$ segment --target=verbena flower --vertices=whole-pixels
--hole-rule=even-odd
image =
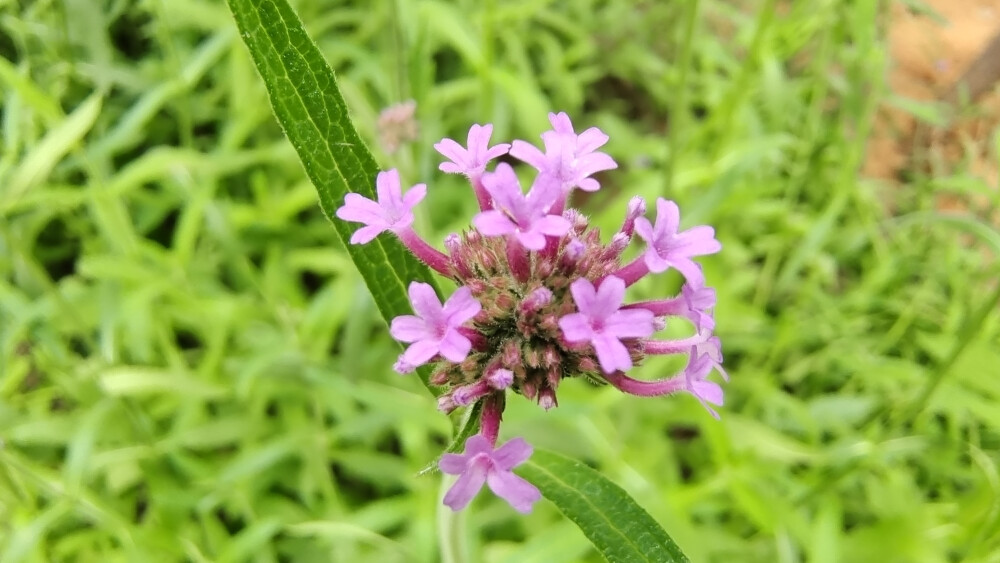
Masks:
[[[351,238],[351,243],[364,243],[387,231],[398,237],[416,257],[460,286],[443,305],[430,285],[415,282],[410,285],[410,299],[416,314],[394,318],[389,331],[396,339],[409,344],[395,366],[402,373],[429,362],[433,366],[429,382],[444,388],[437,407],[444,412],[481,403],[480,433],[468,439],[464,453],[443,456],[440,469],[460,476],[444,502],[457,511],[466,505],[484,484],[523,513],[540,497],[537,490],[510,471],[531,454],[531,447],[518,437],[497,449],[500,422],[508,393],[522,395],[547,409],[558,405],[557,390],[564,379],[580,377],[638,396],[656,396],[680,392],[692,394],[714,417],[719,415],[711,406],[723,404],[723,388],[707,378],[716,371],[726,380],[719,339],[713,334],[715,297],[695,259],[722,249],[711,227],[697,226],[682,231],[677,203],[659,197],[654,222],[646,218],[646,202],[638,196],[629,200],[621,228],[605,242],[583,214],[564,205],[574,189],[595,190],[601,186],[593,174],[617,167],[611,156],[598,151],[609,139],[600,129],[590,128],[577,135],[566,113],[549,115],[553,129],[542,134],[543,150],[521,140],[489,147],[492,125],[474,125],[469,132],[466,148],[447,138],[434,147],[447,158],[440,170],[467,176],[481,208],[468,231],[446,237],[444,254],[414,233],[412,209],[425,195],[422,183],[402,195],[397,171],[382,172],[377,179],[378,201],[349,193],[337,217],[364,224]],[[679,294],[661,299],[626,303],[626,288],[645,276],[676,268],[686,280]],[[647,381],[632,378],[625,373],[651,355],[687,355],[687,367],[673,376]],[[489,172],[489,162],[510,150],[510,155],[535,168],[536,176],[525,194],[512,166],[501,163]],[[693,327],[691,336],[672,340],[655,338],[668,319],[682,319]],[[621,257],[636,235],[645,243],[636,258],[624,265]]]
[[[533,485],[515,474],[511,470],[528,459],[533,451],[532,447],[521,438],[515,438],[496,449],[489,439],[481,434],[477,434],[466,440],[464,454],[444,454],[440,461],[440,469],[445,473],[460,476],[444,497],[444,503],[456,511],[465,507],[479,491],[485,483],[498,496],[506,500],[516,510],[523,513],[530,513],[533,503],[542,498],[539,490]]]

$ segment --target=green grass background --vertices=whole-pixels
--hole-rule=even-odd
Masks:
[[[300,0],[293,3],[338,76],[355,120],[385,168],[400,167],[405,182],[430,184],[417,226],[432,241],[467,227],[476,200],[460,179],[443,176],[431,145],[444,136],[463,138],[471,122],[494,122],[498,139],[538,139],[549,111],[568,111],[579,128],[598,125],[612,137],[607,149],[621,166],[602,178],[603,190],[578,204],[608,231],[617,227],[629,196],[678,200],[686,224],[714,224],[725,250],[703,262],[718,293],[717,319],[731,381],[719,423],[688,396],[640,399],[573,380],[560,388],[560,407],[548,413],[517,397],[510,401],[502,432],[589,462],[639,500],[696,562],[1000,562],[1000,319],[998,311],[1000,232],[974,215],[942,215],[933,204],[942,192],[998,206],[998,194],[962,168],[931,176],[915,165],[898,186],[858,177],[875,111],[886,99],[885,3],[869,1],[651,1],[406,0],[363,2]],[[598,561],[582,534],[544,501],[526,518],[485,494],[456,519],[440,505],[440,477],[416,475],[446,445],[452,426],[417,380],[391,371],[397,352],[357,273],[316,204],[316,194],[271,113],[266,94],[223,2],[212,0],[0,0],[0,561],[435,562],[443,559],[502,563]],[[415,99],[421,139],[391,156],[378,148],[374,122],[383,106]],[[636,299],[674,292],[677,280],[667,277],[637,285]],[[649,361],[637,376],[659,378],[677,366]],[[997,135],[974,141],[998,156]]]

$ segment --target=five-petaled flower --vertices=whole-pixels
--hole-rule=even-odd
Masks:
[[[336,213],[337,217],[347,221],[363,223],[365,226],[355,232],[350,239],[351,244],[364,244],[371,241],[378,235],[386,231],[399,231],[409,228],[414,221],[413,208],[426,196],[426,184],[416,184],[403,196],[398,172],[394,169],[379,173],[376,179],[377,201],[373,201],[358,194],[350,193],[345,196],[345,205],[338,209]]]
[[[527,512],[540,497],[537,489],[510,471],[531,455],[531,447],[518,437],[496,448],[502,416],[509,394],[521,395],[547,410],[558,405],[557,390],[565,379],[580,377],[609,384],[631,395],[652,397],[681,392],[691,393],[716,417],[711,405],[723,404],[722,387],[706,379],[715,370],[725,378],[719,339],[713,335],[715,296],[694,258],[721,250],[711,227],[699,225],[681,232],[678,205],[658,198],[655,223],[646,218],[646,200],[637,196],[630,199],[620,228],[605,241],[583,213],[565,206],[574,188],[592,192],[600,186],[593,174],[616,168],[615,160],[599,150],[609,138],[594,126],[577,135],[566,113],[549,114],[552,129],[541,134],[544,151],[520,139],[490,147],[493,125],[475,125],[469,130],[466,148],[447,138],[434,147],[449,160],[439,165],[442,172],[465,174],[481,208],[472,220],[473,228],[444,238],[445,254],[427,242],[413,230],[413,208],[426,192],[421,183],[402,195],[397,171],[381,172],[377,181],[378,201],[350,193],[336,216],[364,224],[351,238],[352,243],[365,243],[389,230],[423,263],[460,286],[443,305],[430,285],[413,281],[409,293],[415,314],[394,318],[389,329],[394,338],[409,345],[394,366],[401,374],[431,363],[429,383],[444,388],[437,405],[445,413],[467,406],[479,409],[479,433],[466,441],[464,454],[445,454],[438,467],[459,477],[443,501],[454,510],[463,509],[485,484],[519,511]],[[647,275],[677,268],[687,281],[677,296],[625,304],[626,288]],[[648,382],[624,374],[649,356],[688,354],[687,368],[672,376]],[[489,162],[509,151],[510,156],[533,167],[536,173],[526,194],[512,165],[500,163],[490,172]],[[694,325],[694,335],[674,340],[656,339],[654,334],[678,316]],[[646,242],[645,250],[625,265],[622,259],[627,248],[637,236]]]
[[[530,513],[533,503],[542,498],[539,490],[533,485],[515,474],[511,470],[528,459],[534,449],[521,438],[515,438],[495,449],[488,439],[479,433],[467,439],[463,454],[444,454],[439,463],[440,469],[445,473],[460,476],[444,497],[444,504],[457,511],[465,507],[476,495],[485,483],[498,496],[504,499],[516,510],[522,513]]]
[[[558,189],[550,183],[543,180],[534,184],[527,195],[523,194],[518,180],[512,168],[504,162],[497,166],[496,171],[483,177],[483,182],[487,190],[492,197],[496,208],[481,212],[473,218],[473,223],[479,232],[486,236],[513,235],[528,250],[541,250],[546,244],[545,236],[562,236],[571,228],[569,221],[560,215],[552,215],[548,213],[549,208],[558,196]]]
[[[566,315],[559,320],[559,325],[567,341],[571,343],[588,342],[593,346],[602,370],[606,373],[631,369],[632,361],[628,350],[620,340],[627,338],[645,338],[654,333],[653,313],[644,309],[621,309],[626,286],[620,278],[609,276],[602,281],[596,290],[588,279],[580,279],[573,282],[570,289],[579,312]]]
[[[393,319],[389,333],[400,342],[412,343],[400,357],[395,367],[401,373],[407,373],[439,354],[450,362],[461,362],[467,357],[472,345],[470,340],[459,331],[460,327],[480,312],[481,306],[467,287],[458,288],[442,307],[433,289],[429,284],[418,282],[411,282],[409,289],[410,300],[417,315],[402,315]]]

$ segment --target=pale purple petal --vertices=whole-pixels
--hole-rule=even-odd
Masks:
[[[577,150],[584,153],[591,153],[608,142],[609,137],[599,129],[595,127],[591,127],[581,133],[578,138],[577,143]]]
[[[439,345],[441,355],[451,361],[457,363],[463,361],[468,355],[471,349],[471,343],[469,339],[454,330],[448,330],[441,339]]]
[[[483,453],[487,453],[491,455],[494,450],[493,446],[486,437],[481,434],[475,434],[466,440],[464,453],[467,457],[467,460],[471,460],[473,456]]]
[[[427,329],[427,323],[419,317],[411,315],[402,315],[394,318],[391,323],[390,330],[392,337],[399,341],[408,343],[426,338],[431,335]]]
[[[657,215],[655,225],[655,230],[673,234],[677,233],[679,226],[679,208],[675,202],[661,198],[657,198]]]
[[[550,112],[548,116],[554,131],[563,134],[573,134],[574,130],[570,119],[565,112],[553,113],[555,112]]]
[[[402,201],[403,207],[411,209],[426,197],[427,188],[425,184],[416,184],[410,188],[410,190],[403,196]]]
[[[591,282],[585,279],[578,279],[571,284],[570,289],[571,293],[579,311],[589,317],[589,313],[595,307],[596,291]]]
[[[546,235],[553,236],[561,236],[567,233],[571,227],[571,223],[566,219],[560,216],[554,215],[547,215],[533,223],[534,229]]]
[[[512,233],[516,230],[516,226],[503,212],[495,210],[489,210],[477,214],[473,219],[473,224],[479,232],[486,236],[500,236]]]
[[[522,438],[518,437],[512,439],[496,450],[493,455],[494,462],[499,469],[507,471],[527,460],[533,454],[533,447]]]
[[[399,359],[409,365],[416,367],[428,362],[432,358],[439,353],[440,343],[429,339],[416,341],[409,346]]]
[[[655,317],[650,311],[643,309],[621,309],[610,315],[604,324],[604,330],[610,334],[612,334],[619,338],[645,338],[651,336],[654,332],[653,321]]]
[[[504,471],[494,471],[487,474],[487,483],[490,489],[498,496],[504,499],[517,511],[525,514],[531,512],[533,503],[541,499],[541,493],[535,486],[522,478],[510,472]]]
[[[590,314],[592,318],[598,318],[603,321],[620,308],[623,301],[625,290],[625,284],[623,280],[614,276],[609,276],[602,281],[596,293],[595,299],[590,308]]]
[[[462,473],[466,467],[466,456],[463,454],[447,453],[442,455],[441,459],[439,460],[438,465],[441,471],[447,474],[456,475]]]
[[[451,161],[440,164],[439,169],[448,173],[461,173],[470,177],[479,176],[484,172],[488,161],[508,152],[510,145],[506,144],[499,144],[493,147],[488,147],[493,129],[491,124],[481,125],[475,124],[470,128],[467,138],[467,147],[463,147],[455,141],[447,138],[434,145],[436,150]]]
[[[606,373],[611,373],[618,370],[624,371],[632,368],[632,362],[627,349],[618,339],[611,335],[603,332],[596,333],[591,341],[602,369]]]
[[[724,404],[724,394],[721,386],[714,382],[702,380],[703,381],[695,381],[691,383],[691,393],[704,401],[720,406]]]
[[[389,229],[375,225],[374,225],[366,226],[359,229],[353,233],[350,239],[350,244],[366,244],[383,232]]]
[[[592,338],[594,333],[588,316],[580,313],[571,313],[560,318],[559,325],[566,340],[571,343],[588,341]]]
[[[481,305],[472,295],[471,290],[467,287],[459,287],[444,304],[443,311],[444,316],[448,323],[454,326],[460,325],[476,316],[481,310]]]
[[[530,250],[538,251],[544,248],[546,243],[545,236],[542,234],[533,230],[516,232],[515,235],[520,243],[526,248]]]
[[[408,293],[411,304],[418,316],[429,322],[434,322],[442,316],[442,306],[433,287],[426,283],[418,282],[411,282]]]
[[[545,154],[535,146],[524,141],[518,140],[514,140],[508,154],[540,171],[546,170],[548,166],[548,161]]]
[[[467,465],[465,470],[446,494],[443,500],[444,504],[456,511],[463,509],[476,495],[482,487],[486,480],[490,462],[488,457],[482,455],[475,458]]]

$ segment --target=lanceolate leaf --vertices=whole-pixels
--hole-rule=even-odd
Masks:
[[[407,292],[408,282],[416,280],[434,284],[428,268],[411,256],[399,242],[389,235],[382,235],[366,245],[349,245],[348,241],[356,226],[332,218],[347,192],[356,192],[374,199],[374,181],[379,168],[350,121],[346,104],[338,88],[334,74],[315,44],[307,35],[301,22],[286,0],[228,0],[241,35],[266,86],[275,115],[298,154],[308,175],[318,192],[321,207],[332,223],[363,277],[383,317],[389,322],[395,316],[411,313]],[[417,370],[426,386],[429,373],[427,367]]]
[[[581,463],[548,451],[536,450],[529,461],[519,468],[518,472],[538,487],[542,494],[577,525],[605,558],[611,563],[638,562],[661,563],[680,563],[689,561],[670,537],[645,510],[641,507],[622,489],[596,471]]]

